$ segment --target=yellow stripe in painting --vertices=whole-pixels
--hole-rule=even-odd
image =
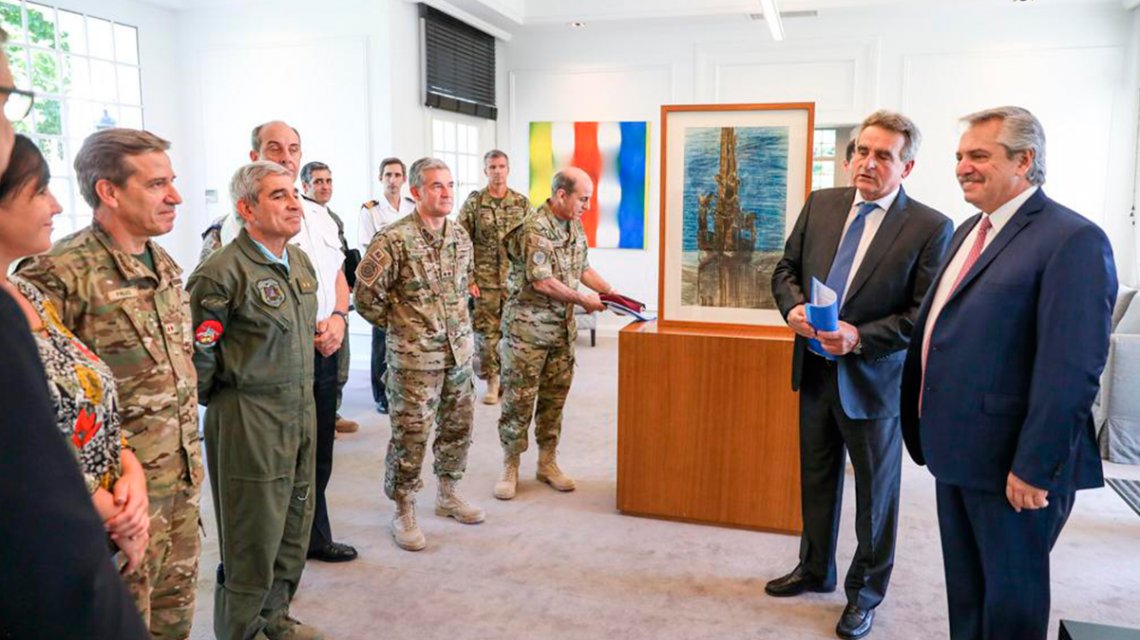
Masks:
[[[554,174],[551,128],[551,122],[531,122],[530,127],[530,175],[529,198],[536,209],[550,196],[550,185]]]

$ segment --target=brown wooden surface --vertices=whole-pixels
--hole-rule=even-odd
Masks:
[[[793,533],[802,529],[799,495],[798,398],[790,386],[792,340],[790,332],[757,337],[755,330],[745,331],[662,328],[651,322],[629,325],[619,336],[619,383],[617,507],[624,513]]]

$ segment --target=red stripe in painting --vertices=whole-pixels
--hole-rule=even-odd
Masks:
[[[597,187],[601,173],[602,161],[597,142],[598,122],[574,122],[575,144],[573,160],[573,165],[585,171],[591,178],[595,186],[594,192],[588,209],[584,212],[581,220],[587,237],[589,246],[596,246],[596,236],[598,221],[598,208]]]

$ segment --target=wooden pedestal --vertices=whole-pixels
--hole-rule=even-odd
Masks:
[[[619,336],[619,373],[617,507],[624,513],[790,533],[801,532],[798,425],[798,397],[790,387],[792,336],[782,328],[762,337],[740,331],[660,328],[653,322],[627,326]]]

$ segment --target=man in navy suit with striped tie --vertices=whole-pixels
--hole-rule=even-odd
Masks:
[[[778,597],[836,590],[836,552],[846,449],[855,471],[857,549],[844,582],[847,603],[835,630],[841,638],[861,638],[871,631],[875,609],[885,596],[893,564],[898,509],[902,439],[899,426],[899,388],[903,362],[918,308],[942,261],[953,228],[949,218],[907,196],[900,183],[912,171],[921,136],[913,121],[900,114],[879,110],[861,124],[851,168],[854,188],[823,189],[812,193],[799,216],[772,279],[773,294],[781,312],[795,333],[792,387],[800,391],[801,502],[804,526],[798,564],[792,572],[767,584],[764,591]],[[827,284],[838,295],[839,323],[836,331],[818,331],[806,320],[804,307],[813,277]],[[808,349],[808,339],[818,339],[819,349]]]
[[[1075,491],[1104,484],[1091,413],[1107,354],[1111,313],[1117,289],[1112,250],[1102,229],[1047,197],[1041,188],[1045,180],[1045,136],[1040,122],[1024,108],[1002,107],[968,115],[958,151],[957,176],[967,202],[981,211],[957,229],[947,259],[920,311],[904,368],[902,422],[908,452],[934,475],[948,595],[950,631],[953,640],[994,639],[1043,640],[1047,637],[1050,596],[1049,554],[1073,506]]]

